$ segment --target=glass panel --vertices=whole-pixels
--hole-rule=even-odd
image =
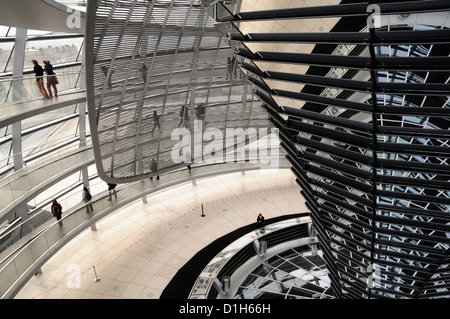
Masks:
[[[3,72],[12,71],[12,61],[14,42],[0,42],[0,73]],[[1,83],[0,85],[0,101],[4,99],[1,97],[5,95],[6,87],[5,89]]]
[[[13,160],[8,157],[11,155],[11,141],[7,141],[7,142],[0,144],[0,167],[2,167],[2,168],[7,165]]]
[[[36,115],[36,116],[28,118],[22,121],[22,129],[24,130],[37,126],[41,124],[48,123],[51,121],[57,120],[58,118],[62,118],[68,115],[71,115],[75,113],[75,111],[76,105],[70,105],[72,106],[68,106]]]
[[[44,128],[41,130],[28,134],[23,137],[23,151],[24,157],[29,156],[48,149],[53,146],[64,143],[70,138],[74,137],[78,135],[77,126],[78,122],[78,118],[73,118],[75,119],[68,120],[62,123],[59,123],[49,127]]]
[[[250,298],[254,299],[263,298],[312,298],[334,298],[332,295],[324,294],[325,289],[329,287],[330,283],[326,268],[322,269],[317,268],[310,262],[306,259],[313,257],[317,263],[324,263],[323,259],[320,257],[321,251],[317,255],[311,256],[311,247],[308,245],[304,245],[283,251],[275,255],[252,271],[241,284],[234,298],[237,299],[243,299]],[[291,259],[296,263],[290,263]]]
[[[79,53],[83,40],[82,36],[79,38],[70,38],[66,39],[62,38],[58,39],[53,39],[34,41],[27,41],[25,56],[25,66],[32,68],[31,60],[36,59],[41,65],[44,60],[49,60],[53,66],[69,62],[74,62],[81,59],[81,55]]]

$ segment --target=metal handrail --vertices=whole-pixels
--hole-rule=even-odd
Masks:
[[[6,105],[4,106],[41,99],[44,97],[40,92],[36,83],[38,79],[43,81],[43,87],[47,92],[47,80],[54,75],[46,75],[38,77],[32,76],[11,76],[7,78],[0,78],[0,103]],[[58,91],[58,95],[62,94],[70,93],[74,91],[80,90],[81,76],[84,76],[85,71],[81,70],[80,71],[55,73],[55,75],[59,82],[56,86]]]
[[[212,287],[215,286],[220,289],[220,281],[217,277],[225,265],[240,251],[249,245],[253,242],[258,241],[259,238],[286,228],[307,223],[311,223],[311,219],[305,212],[305,216],[301,216],[291,219],[280,221],[252,231],[234,241],[218,253],[203,269],[191,290],[188,299],[206,299]]]
[[[35,271],[63,245],[87,227],[119,208],[153,192],[159,191],[191,180],[235,172],[262,169],[258,163],[225,163],[221,164],[204,165],[192,167],[193,173],[188,173],[186,169],[177,170],[166,174],[156,183],[147,180],[126,184],[117,188],[119,194],[118,201],[113,203],[106,200],[108,190],[93,197],[92,202],[94,209],[92,213],[86,214],[85,204],[81,202],[79,204],[65,210],[64,216],[61,220],[65,226],[59,226],[57,221],[49,223],[46,228],[28,240],[26,244],[16,249],[15,253],[10,255],[8,260],[0,271],[0,293],[3,299],[13,297]],[[279,167],[285,169],[290,166],[286,164]]]

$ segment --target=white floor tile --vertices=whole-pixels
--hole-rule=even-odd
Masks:
[[[165,287],[180,268],[199,251],[218,238],[240,227],[256,222],[256,215],[261,212],[268,218],[307,211],[291,170],[280,170],[275,174],[264,174],[258,171],[226,175],[197,181],[197,186],[189,183],[147,196],[147,204],[140,199],[97,222],[97,231],[85,230],[51,258],[42,268],[43,274],[30,279],[15,298],[88,298],[92,299],[109,298],[128,298],[151,299],[159,298]],[[66,282],[70,276],[68,269],[69,265],[78,265],[82,271],[81,288],[70,288]],[[94,282],[95,277],[92,266],[95,266],[100,281]],[[202,202],[205,216],[201,217]]]

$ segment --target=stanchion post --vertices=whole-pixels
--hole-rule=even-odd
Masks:
[[[93,266],[93,268],[95,276],[94,282],[96,282],[100,281],[100,278],[98,278],[95,268],[95,266]]]

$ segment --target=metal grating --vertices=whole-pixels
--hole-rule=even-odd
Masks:
[[[243,60],[243,69],[275,126],[279,128],[282,143],[307,203],[324,252],[334,294],[338,298],[441,298],[450,296],[449,248],[450,240],[449,126],[450,58],[450,6],[448,1],[336,1],[335,5],[318,5],[313,3],[299,7],[243,10],[239,3],[227,3],[205,0],[235,50]],[[270,28],[284,31],[267,32]]]
[[[172,138],[175,129],[181,127],[193,132],[196,118],[196,106],[205,102],[206,110],[200,133],[212,127],[224,132],[226,128],[271,127],[267,116],[260,108],[252,107],[257,100],[249,89],[244,77],[240,75],[238,63],[234,63],[235,75],[232,79],[227,77],[227,58],[233,55],[231,48],[224,40],[222,34],[214,25],[214,20],[208,15],[207,8],[198,0],[113,0],[109,1],[91,1],[87,8],[86,65],[88,105],[94,150],[99,175],[105,180],[120,183],[143,179],[188,165],[194,158],[180,163],[173,160],[171,152],[179,140]],[[157,162],[157,171],[152,171],[150,165],[151,158]],[[182,118],[179,112],[182,106],[188,106]],[[155,111],[159,119],[159,127],[155,123],[153,115]],[[203,140],[204,146],[210,140]],[[191,149],[195,142],[192,138]]]

